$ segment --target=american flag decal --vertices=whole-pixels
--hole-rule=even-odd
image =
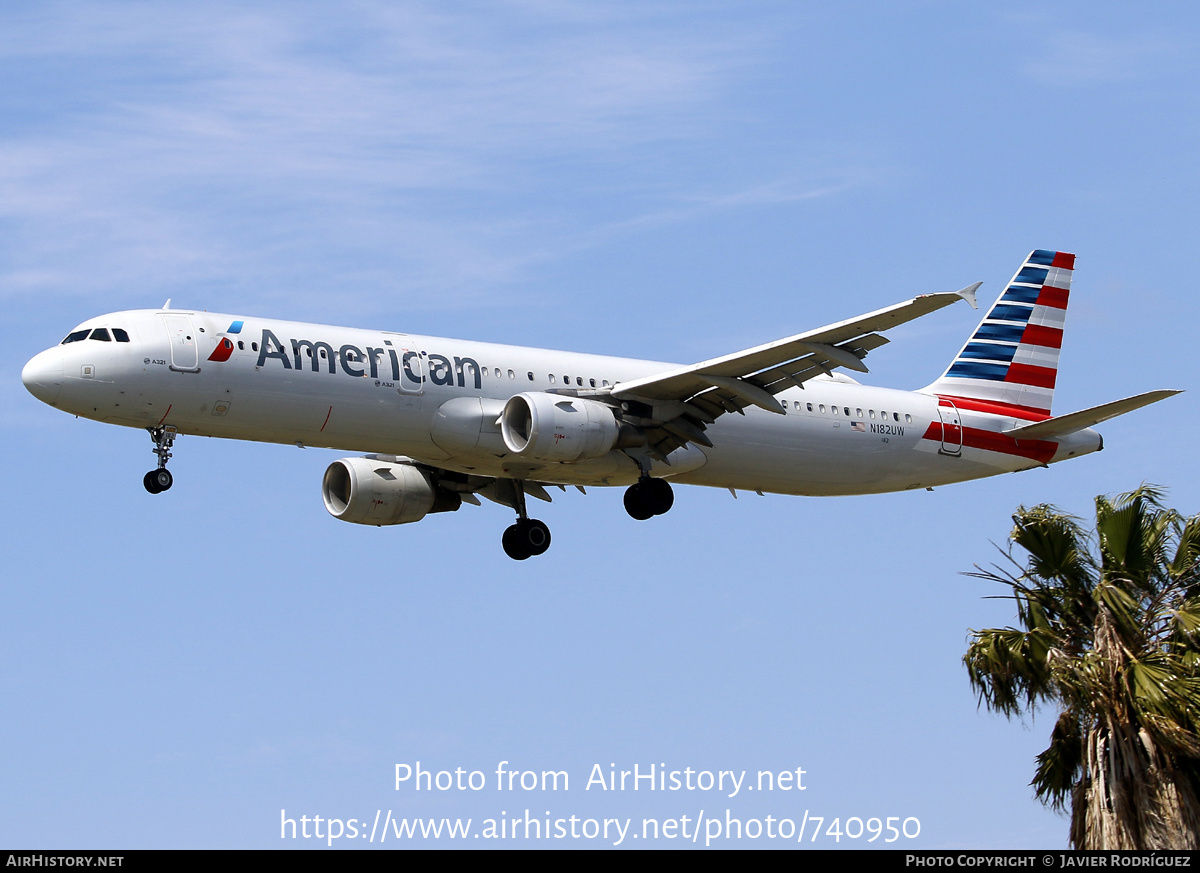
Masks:
[[[866,433],[865,423],[861,421],[856,421],[851,423],[850,428],[853,431]]]

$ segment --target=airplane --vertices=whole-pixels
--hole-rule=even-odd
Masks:
[[[73,415],[149,431],[158,463],[142,480],[151,495],[170,490],[174,480],[167,467],[176,438],[184,434],[329,448],[362,454],[332,462],[321,480],[325,508],[340,521],[376,526],[405,524],[485,498],[514,510],[518,519],[503,532],[502,549],[516,561],[545,553],[552,539],[546,523],[528,516],[526,496],[550,500],[546,487],[625,486],[624,509],[637,521],[666,513],[674,503],[673,483],[795,495],[855,495],[925,488],[1044,466],[1103,449],[1096,424],[1178,393],[1155,390],[1059,417],[1050,412],[1075,255],[1039,249],[1030,254],[941,377],[918,391],[868,387],[843,372],[867,373],[863,358],[889,341],[883,332],[962,300],[977,308],[977,283],[958,291],[926,294],[852,319],[695,364],[676,364],[170,308],[118,312],[87,320],[25,365],[21,381],[37,399]]]

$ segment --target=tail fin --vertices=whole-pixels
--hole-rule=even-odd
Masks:
[[[962,407],[1002,413],[1025,419],[1042,420],[1050,415],[1075,255],[1063,252],[1037,250],[1031,253],[942,377],[923,390],[950,398]]]

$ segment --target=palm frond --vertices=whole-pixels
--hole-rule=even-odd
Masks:
[[[1200,848],[1200,515],[1187,518],[1163,506],[1163,489],[1146,484],[1117,498],[1096,497],[1096,527],[1086,532],[1079,520],[1046,503],[1016,510],[1008,551],[1001,550],[1012,569],[994,565],[967,575],[1003,584],[1015,604],[1019,627],[973,631],[963,660],[979,703],[1011,717],[1032,711],[1040,704],[1055,703],[1062,707],[1046,750],[1039,755],[1032,784],[1041,800],[1058,809],[1072,803],[1071,842],[1077,848]],[[1012,553],[1017,546],[1026,553],[1024,564]]]

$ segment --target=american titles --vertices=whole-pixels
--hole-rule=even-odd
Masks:
[[[309,358],[311,372],[320,372],[326,366],[329,374],[336,374],[338,367],[348,376],[386,379],[414,386],[428,381],[436,385],[465,387],[469,369],[476,390],[482,387],[480,365],[473,358],[456,356],[450,358],[440,354],[395,348],[390,340],[384,340],[382,347],[368,347],[364,349],[352,344],[345,344],[336,350],[327,342],[291,338],[289,350],[272,331],[264,328],[257,363],[260,368],[269,360],[278,360],[285,369],[303,370],[305,357]]]

